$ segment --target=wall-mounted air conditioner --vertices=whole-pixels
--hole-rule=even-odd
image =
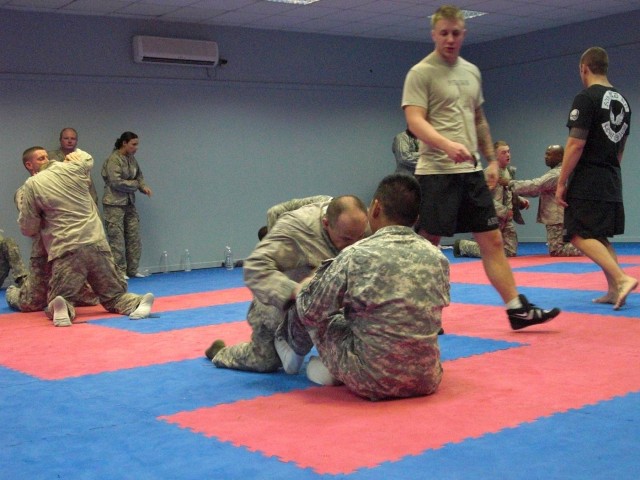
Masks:
[[[134,61],[138,63],[158,63],[189,66],[214,67],[218,64],[219,60],[218,46],[216,42],[209,41],[149,36],[133,36],[133,43]]]

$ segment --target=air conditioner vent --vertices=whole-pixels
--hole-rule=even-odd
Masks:
[[[219,61],[218,46],[216,42],[211,41],[171,38],[148,36],[133,36],[133,43],[134,61],[138,63],[155,63],[190,66],[209,67],[215,67]]]

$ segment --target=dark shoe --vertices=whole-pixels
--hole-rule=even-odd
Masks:
[[[525,328],[530,326],[547,322],[554,318],[560,313],[560,309],[556,308],[549,310],[544,310],[529,302],[524,295],[520,294],[519,298],[523,306],[517,309],[508,309],[507,313],[512,330],[517,330]]]
[[[209,360],[213,360],[217,353],[226,346],[223,340],[218,339],[213,342],[210,347],[205,350],[205,355]]]
[[[455,240],[453,247],[453,253],[454,257],[458,258],[462,256],[461,254],[460,247],[460,240]]]
[[[438,335],[444,335],[444,333],[445,333],[443,328],[441,327],[438,332]]]

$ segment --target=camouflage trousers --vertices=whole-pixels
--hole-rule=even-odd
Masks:
[[[31,312],[44,310],[48,303],[48,297],[49,283],[51,276],[51,267],[46,257],[32,257],[30,260],[30,268],[28,274],[22,284],[18,287],[13,285],[8,287],[6,293],[6,301],[10,308],[22,312]],[[70,296],[67,300],[76,306],[91,306],[99,304],[99,300],[91,288],[85,283],[81,289],[77,294]]]
[[[574,246],[570,243],[563,242],[563,224],[555,224],[553,225],[546,225],[547,237],[547,241],[549,253],[552,257],[567,257],[582,256],[583,254]]]
[[[16,283],[20,284],[26,276],[27,272],[24,266],[21,256],[19,248],[15,241],[11,238],[5,238],[0,235],[0,288],[10,272],[12,272],[13,278]]]
[[[515,222],[509,221],[501,227],[501,232],[503,240],[505,256],[509,257],[513,257],[517,256],[518,240],[517,234],[514,223]],[[468,257],[481,258],[481,252],[478,243],[472,240],[461,240],[459,244],[461,256]]]
[[[141,302],[142,296],[126,292],[127,286],[126,282],[117,271],[106,240],[95,244],[83,246],[58,258],[51,261],[51,278],[49,286],[48,302],[52,301],[56,296],[61,296],[65,299],[70,316],[73,320],[76,311],[68,300],[79,293],[87,282],[97,296],[102,306],[109,312],[125,315],[132,313]]]
[[[247,320],[252,329],[251,341],[226,347],[220,350],[213,359],[213,363],[218,367],[247,371],[261,372],[263,373],[276,371],[282,365],[274,346],[275,332],[284,319],[284,312],[276,307],[264,304],[254,299],[251,303],[247,316]]]
[[[106,235],[112,252],[115,263],[122,277],[125,273],[132,278],[138,271],[139,263],[141,255],[141,243],[139,229],[139,216],[134,204],[123,206],[103,205],[103,211]]]
[[[327,368],[335,379],[342,383],[350,390],[360,396],[372,400],[423,395],[427,395],[436,391],[441,381],[443,371],[440,361],[440,355],[438,347],[428,354],[434,358],[429,363],[430,367],[421,374],[419,380],[406,375],[403,366],[405,362],[400,360],[400,351],[397,359],[384,376],[383,383],[362,360],[355,347],[356,339],[349,321],[342,314],[336,313],[327,318],[301,320],[294,306],[287,317],[288,331],[291,336],[287,342],[300,356],[308,345],[308,340],[312,339],[317,349],[322,362]],[[300,334],[306,332],[297,338],[293,337],[296,333]],[[391,383],[388,378],[394,378]]]

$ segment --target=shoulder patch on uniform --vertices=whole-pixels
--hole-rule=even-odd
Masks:
[[[579,111],[578,109],[574,109],[570,112],[570,116],[569,117],[571,121],[574,121],[578,119],[579,115]]]

